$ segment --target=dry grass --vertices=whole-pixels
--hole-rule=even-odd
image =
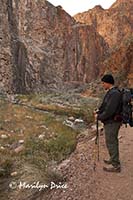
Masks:
[[[33,164],[37,167],[44,170],[46,166],[48,161],[55,160],[59,162],[67,157],[74,149],[76,145],[76,132],[70,128],[63,125],[62,121],[56,120],[55,115],[48,113],[42,112],[35,110],[22,106],[1,101],[1,105],[0,110],[1,110],[0,121],[0,142],[1,146],[0,153],[1,158],[0,161],[2,163],[6,163],[7,159],[13,165],[15,171],[15,166],[19,163],[20,165],[26,162]],[[20,140],[24,140],[24,150],[18,154],[15,153],[15,149],[19,143]],[[39,135],[44,134],[44,139],[39,139]],[[3,135],[6,135],[7,138],[3,138]]]

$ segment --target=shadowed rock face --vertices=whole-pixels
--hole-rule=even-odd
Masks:
[[[1,23],[0,26],[0,43],[1,47],[0,56],[0,89],[6,91],[17,93],[34,92],[40,92],[49,89],[61,89],[65,83],[75,82],[82,83],[89,82],[97,77],[99,73],[99,69],[101,66],[101,61],[105,58],[105,53],[108,48],[108,46],[100,35],[95,30],[93,26],[85,25],[78,23],[60,7],[55,7],[47,1],[38,0],[34,1],[30,0],[22,1],[24,0],[6,0],[8,1],[0,0],[1,13],[0,18]]]
[[[94,27],[98,32],[105,40],[109,45],[111,48],[115,46],[120,44],[122,41],[123,40],[127,38],[129,34],[133,32],[133,1],[131,0],[117,0],[109,9],[105,10],[100,6],[97,6],[92,9],[82,13],[80,13],[74,16],[75,19],[79,22],[81,22],[89,25],[93,25]]]

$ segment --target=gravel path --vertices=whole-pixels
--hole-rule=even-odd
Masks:
[[[95,148],[94,141],[89,136],[85,136],[80,138],[76,149],[74,153],[70,156],[71,157],[59,166],[67,180],[67,189],[64,190],[60,189],[53,189],[49,195],[48,199],[55,200],[114,200],[132,200],[133,198],[132,187],[133,189],[133,128],[127,127],[129,128],[121,127],[119,136],[120,146],[120,156],[122,165],[122,169],[121,173],[107,173],[102,170],[103,166],[103,159],[108,157],[106,149],[104,138],[104,134],[100,136],[100,161],[96,163],[96,171],[93,170],[95,156]]]

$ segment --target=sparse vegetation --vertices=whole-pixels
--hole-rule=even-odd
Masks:
[[[72,116],[75,120],[77,118],[85,120],[85,123],[89,123],[93,120],[92,111],[97,101],[94,102],[94,99],[83,97],[77,94],[73,96],[72,94],[63,96],[63,95],[56,94],[55,96],[52,94],[48,95],[44,94],[45,95],[16,95],[15,99],[17,103],[12,103],[8,101],[5,97],[0,99],[0,113],[1,111],[0,120],[0,162],[1,166],[0,175],[3,181],[5,181],[9,179],[17,181],[20,180],[27,180],[31,181],[36,179],[48,183],[54,180],[54,182],[65,181],[63,176],[59,171],[52,168],[55,164],[55,169],[60,162],[64,160],[75,150],[77,142],[77,135],[79,132],[79,130],[66,126],[64,122],[67,118]],[[17,175],[14,177],[11,176],[12,172]]]
[[[13,104],[1,99],[0,104],[1,115],[0,116],[0,135],[1,151],[0,149],[1,160],[5,159],[5,164],[9,160],[9,156],[11,157],[10,162],[11,165],[6,165],[6,174],[10,174],[11,166],[15,167],[25,162],[35,166],[39,169],[45,171],[49,162],[52,160],[56,161],[58,163],[65,159],[75,149],[77,140],[76,142],[77,131],[67,126],[63,123],[67,116],[71,116],[84,119],[88,122],[92,122],[92,114],[93,104],[90,99],[90,107],[88,106],[89,102],[88,98],[82,98],[78,95],[73,97],[72,95],[65,97],[61,96],[61,98],[56,94],[50,102],[50,96],[44,95],[33,95],[25,96],[23,95],[15,97],[19,103],[17,104]],[[18,141],[22,141],[24,142],[22,150],[17,155],[15,151],[21,145]],[[42,134],[42,139],[38,138]],[[64,105],[61,103],[64,102]],[[5,175],[4,173],[1,175]],[[66,101],[63,100],[66,99]]]
[[[52,160],[56,160],[58,162],[62,161],[64,159],[69,155],[70,155],[71,152],[73,152],[76,146],[76,135],[72,130],[69,132],[58,134],[58,136],[56,138],[52,139],[51,140],[47,142],[46,147],[46,151],[48,154],[50,159]]]
[[[12,160],[10,158],[6,158],[8,159],[1,160],[0,167],[0,177],[4,177],[2,176],[7,177],[10,175],[13,165]]]
[[[30,98],[30,102],[29,100],[29,96],[27,99],[24,95],[19,97],[19,96],[16,98],[20,98],[20,103],[25,104],[25,102],[28,102],[28,105],[34,107],[34,108],[39,110],[51,112],[58,115],[62,115],[73,116],[75,117],[84,119],[87,123],[89,123],[93,120],[93,116],[92,114],[93,109],[97,104],[97,99],[95,98],[87,98],[83,97],[79,94],[73,94],[69,93],[71,94],[54,94],[56,95],[50,94],[43,94],[31,96],[34,98]]]

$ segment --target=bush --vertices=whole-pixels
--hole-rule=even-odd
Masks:
[[[11,172],[12,166],[12,161],[7,159],[7,160],[2,161],[2,163],[0,165],[1,166],[0,169],[0,176],[9,176]]]
[[[74,134],[72,133],[68,133],[66,134],[61,134],[56,137],[58,138],[51,139],[51,140],[47,142],[46,147],[46,152],[48,153],[49,157],[51,160],[55,160],[59,162],[66,158],[71,153],[73,152],[76,146],[76,138]]]

